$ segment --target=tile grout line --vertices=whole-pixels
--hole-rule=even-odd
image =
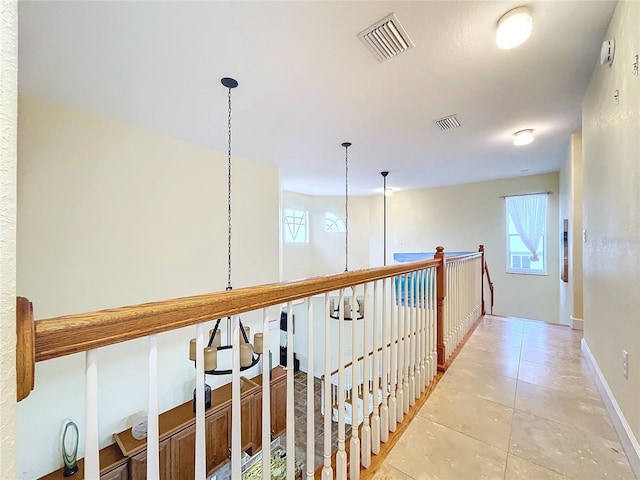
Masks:
[[[522,327],[522,331],[520,334],[520,350],[518,358],[518,364],[516,374],[516,382],[515,386],[511,420],[509,432],[509,437],[507,445],[507,458],[506,458],[503,476],[503,480],[506,480],[507,470],[509,462],[509,457],[511,453],[511,440],[513,432],[513,426],[516,409],[516,402],[520,369],[520,364],[522,360],[522,353],[524,332],[526,325],[526,321]]]

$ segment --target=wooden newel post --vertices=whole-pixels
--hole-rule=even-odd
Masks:
[[[485,268],[485,260],[484,245],[480,244],[479,247],[479,252],[482,254],[481,257],[481,305],[482,315],[484,316],[486,313],[485,305],[484,290]]]
[[[17,297],[16,312],[16,370],[17,392],[17,401],[20,401],[28,396],[34,388],[35,374],[35,327],[32,303],[26,297]]]
[[[444,300],[446,296],[446,262],[444,250],[443,246],[437,246],[435,255],[434,256],[435,259],[440,259],[437,269],[436,289],[437,303],[437,346],[438,368],[439,370],[444,371],[446,362],[444,340]]]

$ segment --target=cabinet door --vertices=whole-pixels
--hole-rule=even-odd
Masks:
[[[170,439],[167,439],[160,442],[159,449],[160,475],[160,480],[172,480],[171,471]],[[147,478],[147,465],[146,450],[132,457],[131,458],[129,464],[130,468],[129,477],[132,480],[143,480]]]
[[[116,468],[105,473],[100,475],[100,480],[129,480],[128,469],[128,465],[124,464]]]
[[[185,479],[193,479],[195,476],[195,426],[193,425],[173,435],[171,439],[172,479],[180,480]]]
[[[253,410],[252,414],[253,416],[253,429],[252,427],[253,445],[252,454],[256,453],[261,449],[262,439],[262,391],[253,395]]]
[[[229,418],[230,414],[230,407],[210,415],[206,419],[207,466],[207,474],[210,475],[216,469],[228,461],[230,454]]]
[[[283,434],[286,430],[286,404],[287,400],[286,381],[286,377],[283,376],[271,385],[271,397],[270,401],[271,405],[271,417],[272,439],[276,438]]]
[[[207,476],[228,461],[229,456],[228,425],[229,409],[227,408],[206,417],[205,422]],[[196,433],[195,424],[171,436],[171,450],[173,478],[177,480],[192,480],[195,475],[195,449]]]
[[[253,409],[253,396],[247,396],[241,399],[241,429],[242,435],[241,439],[242,447],[242,452],[253,446],[253,417],[252,413]]]

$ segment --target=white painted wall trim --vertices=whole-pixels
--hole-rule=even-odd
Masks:
[[[584,337],[581,342],[581,349],[594,376],[596,384],[606,406],[615,429],[619,436],[623,447],[628,458],[632,469],[637,477],[640,478],[640,445],[635,437],[603,375]]]
[[[575,318],[572,316],[570,316],[571,324],[572,329],[577,330],[584,330],[584,320],[579,318]]]

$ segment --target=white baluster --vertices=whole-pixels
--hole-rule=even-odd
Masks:
[[[352,337],[352,381],[351,412],[352,426],[350,444],[350,458],[349,467],[351,480],[359,480],[360,474],[360,440],[358,435],[359,415],[359,394],[358,389],[360,382],[358,355],[357,346],[358,341],[357,327],[358,323],[356,319],[358,310],[354,308],[351,337]],[[352,287],[352,300],[351,304],[355,307],[357,303],[355,292],[355,287]]]
[[[98,394],[97,349],[86,351],[85,358],[85,462],[84,466],[85,470],[85,477],[89,480],[97,480],[99,477],[99,452],[98,417]]]
[[[428,288],[429,270],[428,268],[423,271],[424,279],[422,293],[422,327],[421,346],[422,350],[421,373],[421,393],[425,390],[429,380],[428,380],[430,365],[429,366],[430,353],[430,349],[428,333],[429,332],[428,315],[429,311],[428,308]]]
[[[389,417],[389,409],[388,405],[389,387],[388,362],[389,362],[389,347],[388,345],[390,336],[388,322],[389,320],[387,307],[388,303],[388,289],[387,287],[389,278],[383,279],[382,308],[381,324],[382,330],[382,372],[381,381],[382,401],[380,409],[380,438],[381,442],[388,442],[390,428]]]
[[[231,323],[233,332],[232,337],[232,419],[231,425],[236,427],[232,429],[231,442],[231,478],[236,479],[241,478],[241,428],[237,428],[242,425],[241,420],[241,403],[240,370],[240,321],[238,316],[234,316]]]
[[[286,450],[287,480],[294,480],[295,476],[295,427],[294,368],[293,317],[293,306],[292,302],[288,302],[287,307],[287,339],[286,343],[287,347],[287,392],[286,433]],[[232,478],[241,478],[235,476]]]
[[[196,416],[195,462],[195,479],[202,480],[206,479],[205,434],[205,399],[204,386],[205,382],[204,363],[204,351],[205,345],[203,324],[197,324],[196,327]],[[148,473],[147,478],[159,478]]]
[[[395,432],[397,423],[397,407],[398,403],[396,398],[398,377],[397,349],[398,347],[398,328],[396,315],[401,302],[400,289],[400,276],[393,278],[393,284],[392,291],[396,291],[394,296],[392,293],[391,312],[390,341],[390,396],[388,400],[388,423],[390,432]]]
[[[325,295],[325,322],[324,375],[324,434],[323,461],[322,480],[333,480],[333,469],[331,465],[331,450],[332,444],[331,439],[332,399],[331,368],[330,360],[331,356],[331,338],[330,331],[331,317],[328,315],[334,311],[330,309],[331,302],[328,292]]]
[[[314,479],[315,463],[315,433],[314,429],[315,423],[315,406],[314,402],[315,398],[314,389],[314,367],[313,336],[313,311],[311,298],[306,298],[307,304],[307,359],[307,446],[306,458],[307,472],[307,478]]]
[[[416,393],[416,383],[415,368],[416,364],[415,360],[416,356],[416,316],[418,296],[418,292],[417,273],[412,271],[411,276],[410,307],[410,317],[409,330],[410,336],[409,341],[409,350],[408,365],[409,374],[407,406],[407,412],[409,406],[415,405]]]
[[[432,286],[430,290],[431,299],[430,316],[431,357],[431,364],[430,381],[436,376],[437,372],[437,328],[437,267],[432,267]]]
[[[270,378],[271,374],[269,356],[270,349],[269,330],[269,318],[266,307],[263,310],[263,330],[262,377],[262,448],[264,452],[268,451],[271,440],[271,424],[270,413],[271,407],[270,390]],[[262,455],[262,480],[271,480],[270,455]]]
[[[416,308],[415,341],[416,348],[415,355],[416,398],[419,399],[423,390],[424,362],[424,352],[422,340],[423,338],[423,317],[424,305],[423,298],[424,270],[417,271],[418,284],[415,297],[416,301],[415,310]]]
[[[403,312],[403,331],[402,354],[403,384],[402,389],[403,395],[401,407],[402,407],[402,411],[400,415],[400,422],[402,422],[404,415],[409,411],[409,368],[410,346],[409,338],[410,330],[410,308],[409,304],[411,300],[409,294],[410,283],[411,279],[410,274],[405,274],[405,294],[404,296],[405,300]]]
[[[344,338],[344,311],[344,289],[341,288],[339,302],[339,317],[338,364],[338,450],[336,456],[336,476],[338,480],[346,480],[347,476],[347,456],[345,448],[345,365]]]
[[[370,322],[367,318],[371,316],[371,311],[363,319],[363,387],[362,391],[363,405],[363,421],[361,447],[362,461],[362,466],[368,468],[371,463],[371,428],[369,424],[369,418],[371,410],[371,397],[369,387],[371,383],[370,364],[370,355],[368,333],[368,326]],[[368,298],[368,282],[364,287],[364,292],[363,307]],[[374,317],[374,325],[375,323],[375,315]]]
[[[150,335],[148,338],[148,360],[149,364],[148,395],[147,437],[147,478],[159,478],[159,437],[158,416],[159,412],[158,407],[158,382],[157,353],[157,335]]]
[[[378,454],[380,450],[380,425],[379,410],[380,406],[379,391],[379,363],[380,359],[378,349],[378,322],[380,317],[378,307],[379,298],[378,295],[378,281],[374,281],[373,306],[373,313],[372,354],[373,369],[372,384],[373,410],[371,420],[371,450],[373,454]]]

